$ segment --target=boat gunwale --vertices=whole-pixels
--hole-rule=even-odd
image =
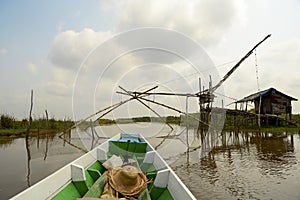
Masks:
[[[94,161],[98,161],[97,153],[98,149],[104,150],[107,154],[108,150],[108,144],[106,147],[104,143],[109,143],[110,140],[115,140],[119,139],[122,134],[123,133],[119,133],[102,143],[98,146],[90,151],[67,164],[53,173],[44,178],[33,185],[27,188],[21,192],[10,198],[11,200],[26,199],[51,199],[61,192],[66,186],[72,182],[72,175],[71,168],[72,164],[80,165],[86,170],[96,162]],[[161,156],[144,137],[140,134],[136,134],[142,141],[147,143],[147,148],[145,153],[150,152],[154,152],[155,156],[159,157],[159,162],[162,162],[163,168],[157,169],[159,173],[159,171],[167,170],[172,175],[167,179],[168,184],[166,186],[169,190],[172,196],[178,196],[178,192],[175,185],[175,192],[171,183],[169,183],[171,177],[175,178],[175,181],[179,184],[182,189],[191,200],[197,200],[187,187]],[[49,182],[58,182],[57,187],[53,186],[52,188],[48,189],[47,193],[43,190],[45,189],[42,185],[49,185],[48,181]],[[57,177],[62,178],[65,181],[56,181]],[[91,160],[87,163],[86,162],[87,160]],[[44,196],[39,196],[44,193]],[[60,173],[63,175],[60,177]],[[102,148],[104,145],[105,149]]]

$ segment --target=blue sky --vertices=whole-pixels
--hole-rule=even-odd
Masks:
[[[100,77],[102,86],[94,86],[98,83],[87,82],[95,72],[103,71],[105,63],[98,63],[97,71],[89,71],[86,75],[80,67],[86,56],[92,55],[91,51],[108,39],[112,52],[116,52],[120,48],[127,48],[125,40],[112,47],[112,36],[137,28],[150,27],[157,27],[178,32],[185,35],[200,45],[217,67],[220,78],[232,67],[234,63],[222,64],[239,59],[255,44],[268,34],[273,36],[257,50],[258,71],[260,89],[266,89],[272,86],[296,98],[300,98],[300,86],[298,82],[300,75],[300,29],[298,23],[300,16],[300,2],[295,0],[281,1],[277,0],[255,1],[232,0],[226,1],[213,0],[189,1],[185,2],[177,1],[134,1],[130,0],[120,1],[52,1],[47,3],[39,1],[11,1],[1,0],[0,5],[0,68],[1,72],[0,87],[0,112],[12,114],[19,118],[25,118],[28,114],[30,89],[34,90],[35,103],[34,112],[36,117],[43,116],[44,110],[48,109],[52,116],[60,118],[76,116],[80,118],[98,109],[109,105],[120,97],[114,95],[117,85],[121,83],[133,89],[143,89],[136,85],[143,85],[147,87],[155,82],[171,80],[178,78],[178,74],[185,76],[195,71],[174,60],[166,63],[167,56],[163,58],[164,67],[170,71],[164,78],[154,78],[144,74],[150,67],[145,70],[136,70],[127,67],[125,71],[120,70],[122,66],[150,65],[146,61],[150,54],[157,55],[153,53],[143,54],[132,54],[121,59],[116,67],[105,77]],[[257,91],[254,56],[251,56],[224,84],[224,95],[238,99]],[[183,79],[190,89],[180,87],[185,84],[174,83],[175,87],[168,85],[160,85],[167,90],[180,90],[188,92],[195,92],[194,81]],[[83,101],[79,105],[74,104],[74,90],[76,98],[80,98],[87,90],[91,90],[96,99]],[[130,105],[122,112],[134,115],[142,114],[134,109],[135,105]],[[293,112],[300,113],[300,107],[299,102],[293,102]],[[102,94],[111,98],[101,99],[95,88],[101,88]],[[76,76],[81,80],[82,87],[74,88]],[[160,73],[158,65],[153,65],[151,69],[153,73]],[[174,105],[182,106],[181,100],[171,100]],[[104,57],[107,52],[99,52],[99,57]],[[74,116],[74,108],[80,112]],[[231,104],[231,99],[226,99],[227,104]],[[139,82],[139,77],[143,77],[143,82]],[[206,81],[209,77],[203,77]],[[197,80],[198,76],[192,77]]]

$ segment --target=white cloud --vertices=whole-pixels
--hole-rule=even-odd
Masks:
[[[76,71],[89,52],[115,33],[125,33],[131,29],[142,27],[160,27],[178,31],[190,37],[211,50],[219,60],[227,62],[243,55],[260,36],[253,33],[265,25],[259,23],[258,19],[262,18],[265,23],[270,19],[272,12],[268,9],[268,19],[263,19],[263,13],[255,13],[256,21],[260,26],[253,27],[253,10],[249,10],[250,6],[243,1],[232,0],[226,1],[211,0],[207,1],[190,1],[186,2],[169,0],[163,1],[141,1],[127,0],[125,1],[104,1],[101,8],[112,17],[114,27],[109,31],[104,32],[91,29],[84,29],[80,31],[68,31],[60,32],[55,38],[48,57],[54,65],[53,71],[53,81],[66,84],[69,89],[74,80]],[[127,51],[133,49],[144,42],[146,38],[151,38],[145,46],[150,45],[164,44],[171,49],[177,44],[176,36],[171,44],[162,40],[156,41],[156,35],[134,35],[126,40],[116,40],[117,42],[109,45],[103,44],[105,51],[94,52],[92,56],[79,71],[79,76],[76,83],[75,99],[83,105],[93,105],[94,98],[104,100],[109,100],[118,84],[134,88],[139,85],[157,81],[164,82],[176,78],[178,73],[183,76],[195,72],[184,62],[171,56],[167,56],[163,53],[158,54],[150,51],[133,52],[118,59],[106,69],[108,62]],[[262,47],[258,53],[259,74],[261,90],[271,86],[277,86],[285,91],[291,90],[291,95],[297,96],[297,87],[294,83],[298,76],[299,50],[299,37],[292,40],[281,43],[270,48]],[[257,90],[254,58],[252,57],[239,68],[224,84],[228,96],[239,98]],[[146,64],[151,62],[173,67],[175,73],[156,73],[160,70],[150,69],[136,71],[136,66]],[[210,66],[202,65],[199,70],[203,83],[207,88],[209,74],[214,72],[206,71]],[[194,49],[187,45],[182,45],[179,52],[192,56]],[[193,90],[197,90],[197,79],[189,78],[185,80]],[[185,91],[187,89],[177,82],[173,89]],[[217,83],[221,78],[216,76],[213,80],[213,84]],[[99,101],[98,108],[109,102]],[[269,73],[274,69],[281,74]],[[56,89],[65,88],[60,85],[55,85]],[[91,109],[86,109],[85,115],[90,113]],[[230,68],[230,66],[224,70],[224,75]],[[290,76],[291,71],[296,72]],[[262,46],[270,46],[270,44]]]
[[[52,63],[57,66],[68,69],[78,69],[81,63],[91,50],[95,47],[101,42],[108,38],[110,36],[110,32],[95,32],[94,30],[86,28],[79,32],[76,32],[71,30],[59,33],[55,38],[51,49],[49,54],[49,58]]]
[[[160,27],[169,28],[173,30],[179,31],[195,39],[202,44],[207,45],[215,44],[217,42],[221,39],[225,31],[235,22],[243,19],[241,1],[233,1],[235,0],[225,1],[214,0],[206,1],[200,1],[196,0],[190,1],[159,0],[147,1],[128,0],[123,2],[115,1],[105,1],[103,6],[107,11],[110,7],[115,16],[116,26],[116,31],[125,31],[129,29],[148,26],[153,27]]]

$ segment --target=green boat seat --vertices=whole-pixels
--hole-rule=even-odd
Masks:
[[[170,193],[167,188],[161,188],[153,186],[152,187],[150,190],[150,194],[151,200],[173,200],[173,199]]]
[[[100,196],[102,193],[104,189],[104,187],[107,181],[107,176],[105,175],[103,176],[101,176],[93,185],[87,192],[83,197],[91,197],[96,198],[100,197]]]
[[[98,161],[97,161],[92,165],[87,169],[87,170],[92,178],[93,178],[94,181],[96,181],[101,175],[102,174],[106,171],[106,168],[102,166],[102,163]]]
[[[84,196],[92,186],[94,183],[94,181],[92,177],[89,173],[88,171],[85,171],[86,180],[84,181],[73,181],[74,184],[77,189],[81,195],[82,196]]]

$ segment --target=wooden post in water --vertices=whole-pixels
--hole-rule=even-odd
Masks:
[[[200,120],[204,120],[202,118],[202,114],[201,111],[202,113],[202,109],[201,94],[201,79],[199,76],[199,114]],[[199,120],[199,127],[202,126]]]
[[[258,112],[258,121],[259,131],[261,127],[261,104],[262,96],[260,95],[259,105]]]
[[[234,128],[235,128],[237,124],[236,123],[237,107],[237,103],[235,101],[235,106],[234,119],[233,118],[234,122]]]
[[[210,94],[209,98],[210,104],[210,108],[212,108],[212,100],[211,99],[213,90],[212,92],[212,79],[210,74],[209,76],[209,80],[210,78],[209,85],[209,96]]]
[[[28,124],[27,133],[28,135],[32,124],[32,116],[33,102],[33,90],[31,90],[31,96],[30,100],[31,98],[30,105],[29,120]]]
[[[186,98],[186,114],[187,112],[186,117],[186,139],[187,147],[187,151],[189,151],[189,140],[188,142],[189,137],[188,136],[189,132],[188,128],[189,130],[189,122],[188,118],[189,120],[188,113],[188,95]]]
[[[30,168],[31,154],[29,144],[29,132],[31,127],[32,121],[32,117],[33,101],[33,90],[31,90],[31,96],[29,117],[29,121],[27,130],[25,140],[25,144],[27,155],[27,177],[26,175],[27,183],[28,188],[30,185]]]
[[[46,116],[46,129],[50,128],[48,126],[48,112],[46,108],[45,112]]]
[[[203,121],[203,106],[201,98],[202,91],[201,90],[201,86],[202,88],[201,83],[201,79],[199,76],[199,94],[198,92],[199,96],[199,100],[198,98],[199,104],[199,117],[198,130],[199,134],[202,130],[202,125],[201,121]]]

